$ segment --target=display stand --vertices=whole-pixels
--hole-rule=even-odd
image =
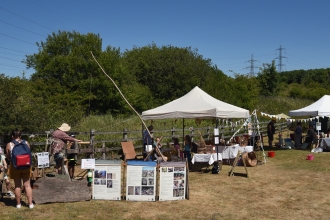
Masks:
[[[159,173],[160,178],[159,179],[159,201],[179,200],[183,200],[188,197],[187,196],[187,176],[189,171],[187,171],[187,166],[186,162],[161,162],[159,165],[160,172]]]
[[[122,187],[121,183],[122,179],[121,177],[122,171],[122,162],[119,160],[95,160],[95,168],[93,174],[93,184],[92,197],[93,199],[112,200],[120,200],[122,191],[121,187]]]
[[[229,173],[230,178],[232,176],[234,176],[234,170],[237,165],[237,163],[239,158],[242,154],[241,150],[240,152],[239,150],[235,159],[232,167]],[[242,160],[243,162],[244,167],[246,172],[247,173],[242,175],[246,175],[247,178],[249,178],[248,171],[246,165],[245,160]],[[243,174],[239,174],[237,175],[241,175]]]
[[[127,161],[126,173],[126,201],[156,201],[156,189],[157,179],[156,162],[150,161],[144,162],[146,161],[131,160],[133,161]]]

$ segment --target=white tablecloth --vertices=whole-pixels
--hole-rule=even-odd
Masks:
[[[218,146],[218,153],[221,153],[223,159],[232,159],[237,157],[238,151],[241,151],[242,153],[247,152],[252,152],[253,150],[253,146],[250,146],[242,147],[238,145],[234,145],[232,146]]]
[[[194,155],[191,162],[194,164],[196,162],[208,162],[210,166],[211,165],[215,162],[213,161],[222,160],[222,156],[221,153],[218,153],[218,157],[217,159],[217,154],[215,153],[213,154],[194,154]]]

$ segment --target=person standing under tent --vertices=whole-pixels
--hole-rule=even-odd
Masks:
[[[294,136],[295,148],[299,148],[301,147],[302,131],[303,131],[302,129],[301,122],[299,122],[298,121],[297,126],[294,132],[295,135]]]
[[[184,144],[185,144],[184,147],[184,157],[187,158],[189,165],[191,162],[191,147],[192,149],[191,137],[188,135],[186,135],[184,141],[185,139]]]
[[[143,152],[143,158],[144,160],[147,156],[149,152],[148,147],[148,145],[153,145],[153,141],[151,135],[149,133],[154,129],[152,125],[149,125],[151,126],[147,126],[149,127],[143,131],[143,143],[144,147]]]
[[[275,128],[274,123],[276,122],[274,119],[272,120],[268,123],[267,130],[268,141],[269,147],[273,147],[272,145],[273,139],[274,141]]]

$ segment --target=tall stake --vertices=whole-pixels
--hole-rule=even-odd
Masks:
[[[99,63],[94,56],[92,52],[91,50],[91,52],[92,56],[95,61],[101,69],[104,74],[110,79],[116,88],[119,92],[122,97],[133,111],[134,111],[141,121],[145,127],[149,134],[151,137],[151,135],[150,131],[149,131],[147,126],[140,115],[132,106],[125,97],[119,88],[116,84],[114,80],[107,74]],[[167,159],[165,160],[164,156],[161,154],[160,154],[163,160],[166,161]]]
[[[147,125],[145,123],[142,118],[139,114],[132,106],[125,97],[122,93],[118,86],[116,84],[114,80],[107,74],[99,63],[94,56],[92,52],[91,50],[91,52],[92,56],[95,61],[101,69],[106,76],[110,79],[116,88],[119,92],[122,97],[133,111],[135,112],[145,127],[149,134],[150,135],[151,135],[149,130],[148,129]]]

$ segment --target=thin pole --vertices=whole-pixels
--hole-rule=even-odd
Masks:
[[[184,117],[183,119],[183,126],[182,124],[183,128],[183,146],[184,144],[184,123],[185,125],[184,121]]]

